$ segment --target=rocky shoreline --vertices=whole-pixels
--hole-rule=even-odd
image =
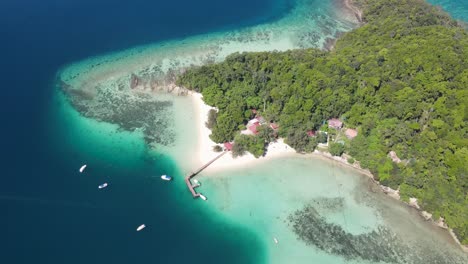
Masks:
[[[447,225],[442,217],[436,220],[432,218],[432,214],[426,211],[422,210],[418,203],[416,198],[411,198],[407,201],[402,200],[399,194],[399,190],[395,190],[387,186],[382,185],[379,181],[377,181],[372,173],[367,169],[361,168],[358,161],[356,161],[352,164],[349,163],[348,160],[351,156],[344,154],[340,157],[334,156],[327,152],[316,150],[312,153],[318,156],[338,162],[340,165],[345,166],[351,168],[368,177],[376,184],[379,186],[383,193],[394,199],[399,201],[414,209],[418,211],[419,215],[426,221],[430,221],[436,226],[440,228],[446,229],[454,240],[460,247],[463,251],[468,253],[468,246],[461,243],[456,235],[452,229]]]

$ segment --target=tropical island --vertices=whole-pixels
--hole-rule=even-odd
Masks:
[[[203,173],[203,193],[208,195],[210,203],[219,214],[230,213],[229,218],[248,225],[266,223],[252,228],[263,238],[283,230],[280,240],[291,247],[269,247],[288,251],[305,246],[298,254],[313,254],[307,244],[335,256],[401,263],[408,263],[423,256],[431,263],[466,263],[466,254],[460,257],[447,232],[422,219],[416,211],[383,195],[380,189],[420,209],[420,213],[440,226],[452,228],[462,242],[466,244],[466,128],[466,32],[462,23],[455,21],[438,8],[418,0],[396,1],[330,1],[298,0],[291,11],[271,23],[143,46],[87,59],[64,67],[58,74],[57,83],[73,113],[79,112],[81,119],[114,124],[117,130],[129,131],[129,136],[144,140],[145,150],[156,160],[164,155],[174,159],[183,173],[198,168],[220,154],[216,151],[231,149],[233,155],[226,153]],[[353,171],[339,168],[335,162],[324,161],[322,157],[331,158],[359,169]],[[254,203],[260,212],[254,219],[249,211]],[[275,263],[283,263],[288,254],[283,254]],[[358,216],[347,224],[344,216]],[[247,175],[254,175],[240,188]],[[231,196],[244,191],[245,197]],[[361,177],[360,171],[373,178]],[[275,203],[274,211],[269,205],[270,201]],[[241,203],[243,210],[234,210]],[[341,219],[332,218],[338,212]],[[288,184],[280,184],[287,177]],[[282,203],[287,200],[302,202]]]
[[[357,0],[352,4],[359,9],[362,26],[340,37],[330,52],[316,49],[307,49],[273,52],[235,53],[222,62],[191,68],[177,78],[176,84],[202,94],[205,103],[217,109],[209,112],[207,125],[212,131],[210,138],[217,143],[232,143],[233,156],[249,152],[258,157],[264,155],[270,143],[281,137],[298,152],[328,151],[335,156],[348,155],[348,162],[369,170],[380,184],[397,190],[401,198],[430,213],[429,218],[447,223],[462,244],[468,244],[468,142],[467,134],[468,72],[468,36],[465,25],[454,20],[440,9],[420,0]]]

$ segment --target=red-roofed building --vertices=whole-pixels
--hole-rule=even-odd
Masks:
[[[232,142],[225,142],[224,145],[225,150],[230,151],[232,150],[233,144]]]
[[[316,135],[316,131],[310,130],[308,132],[307,130],[307,135],[310,137],[315,137]]]
[[[338,119],[334,118],[329,120],[328,121],[328,126],[335,129],[340,129],[343,125],[342,121]]]
[[[348,129],[350,128],[346,129],[345,133],[346,137],[349,137],[347,138],[352,139],[358,135],[358,131],[354,129]]]
[[[257,127],[261,126],[259,122],[254,122],[256,123],[251,124],[248,128],[252,133],[257,134],[258,134]]]

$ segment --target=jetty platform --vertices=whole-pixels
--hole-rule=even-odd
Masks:
[[[200,197],[200,194],[195,191],[195,187],[197,187],[197,185],[192,185],[191,180],[194,177],[202,171],[209,166],[218,159],[230,151],[223,151],[223,152],[205,164],[194,172],[191,172],[189,175],[185,177],[185,182],[187,186],[193,197],[193,198],[197,198]]]

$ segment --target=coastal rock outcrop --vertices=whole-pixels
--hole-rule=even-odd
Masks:
[[[167,67],[161,64],[156,64],[108,81],[102,80],[96,81],[88,80],[75,87],[60,79],[56,81],[67,96],[73,107],[84,116],[101,121],[118,125],[122,129],[128,131],[140,130],[143,134],[146,142],[151,146],[160,145],[168,146],[174,144],[175,136],[172,102],[163,95],[168,94],[183,96],[188,95],[188,90],[175,84],[175,78],[183,69],[174,64]]]

